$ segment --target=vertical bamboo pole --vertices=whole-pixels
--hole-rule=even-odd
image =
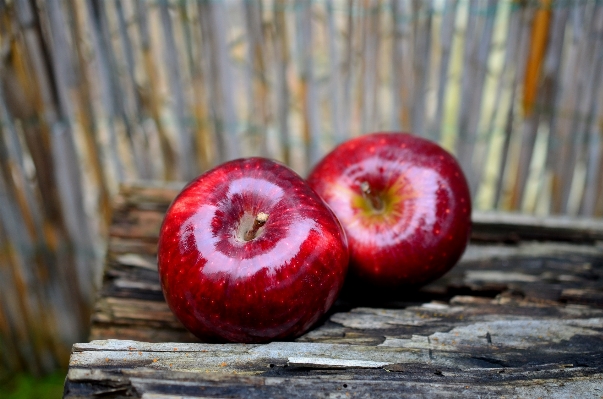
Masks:
[[[32,266],[34,262],[32,256],[33,240],[26,230],[29,211],[19,199],[12,175],[13,170],[3,136],[0,142],[0,200],[2,204],[0,208],[0,230],[7,232],[3,234],[7,238],[2,248],[5,253],[0,259],[7,262],[0,267],[5,268],[7,264],[11,271],[7,279],[2,284],[10,283],[16,290],[12,292],[13,298],[12,311],[18,310],[21,316],[20,321],[14,313],[11,319],[18,332],[18,340],[23,347],[19,348],[23,359],[28,368],[37,375],[44,371],[44,365],[40,364],[40,354],[46,351],[43,339],[39,334],[34,335],[37,327],[47,320],[39,320],[39,291],[29,291],[35,277],[32,272]],[[0,297],[4,300],[10,300],[10,298],[3,298],[11,288],[3,287],[7,290],[2,292]]]
[[[343,96],[342,111],[344,124],[343,127],[349,138],[354,130],[354,114],[352,109],[353,101],[354,61],[356,28],[355,8],[356,0],[347,0],[347,28],[344,52],[343,83]]]
[[[15,248],[14,243],[24,245],[24,240],[18,240],[18,231],[14,231],[19,225],[12,207],[4,187],[4,179],[0,175],[0,199],[3,205],[0,209],[0,243],[2,250],[0,254],[0,276],[2,276],[2,302],[7,304],[7,316],[12,334],[17,344],[15,350],[17,358],[14,367],[24,366],[35,375],[39,375],[43,372],[38,355],[42,351],[41,344],[37,338],[31,335],[36,323],[35,316],[31,314],[31,308],[27,300],[28,290],[23,273],[24,262],[19,262],[19,248]],[[14,228],[10,231],[6,230],[9,226]]]
[[[266,51],[265,44],[266,40],[263,33],[262,22],[262,13],[261,2],[244,2],[244,8],[245,26],[247,33],[247,55],[250,73],[249,75],[250,83],[252,88],[249,106],[248,125],[253,141],[254,152],[260,155],[267,156],[267,143],[266,133],[268,122],[269,105],[268,88],[266,82]]]
[[[497,185],[495,198],[498,209],[510,209],[510,199],[512,195],[512,189],[507,188],[513,185],[514,172],[516,169],[517,163],[516,154],[518,145],[516,145],[515,121],[517,113],[515,106],[517,95],[522,85],[525,68],[517,67],[519,65],[526,65],[529,46],[529,35],[533,13],[529,7],[525,7],[522,3],[517,2],[513,4],[513,12],[519,15],[518,37],[519,41],[513,63],[515,65],[514,72],[514,77],[511,87],[510,104],[506,119],[504,131],[505,136],[499,171],[499,177]]]
[[[602,48],[593,46],[599,45],[595,32],[596,26],[601,17],[601,3],[585,4],[584,14],[580,15],[581,22],[579,34],[582,51],[581,61],[578,65],[577,82],[577,101],[574,105],[571,127],[571,141],[568,149],[567,166],[564,171],[563,178],[564,187],[562,201],[562,213],[576,214],[579,209],[579,200],[583,193],[584,185],[583,177],[576,173],[579,167],[582,168],[585,161],[586,148],[589,126],[593,117],[591,103],[596,100],[598,92],[596,93],[600,78],[600,69],[596,70],[598,54]]]
[[[502,128],[504,137],[503,142],[503,151],[499,152],[498,165],[503,167],[497,171],[498,175],[494,184],[494,193],[491,204],[486,206],[495,208],[498,197],[496,193],[501,189],[501,184],[503,180],[504,164],[507,153],[510,140],[510,132],[504,124],[509,112],[503,105],[503,99],[508,97],[511,91],[511,103],[514,102],[515,92],[513,87],[514,77],[523,31],[520,24],[522,12],[517,10],[515,6],[511,6],[505,26],[507,34],[505,40],[505,47],[502,66],[494,94],[494,100],[491,114],[489,119],[486,124],[484,141],[487,148],[479,151],[475,154],[476,158],[476,181],[482,182],[487,165],[486,162],[496,162],[488,157],[495,150],[498,125],[502,123]]]
[[[582,88],[579,73],[580,65],[584,62],[585,52],[591,52],[582,43],[584,20],[584,3],[576,3],[571,5],[570,20],[572,24],[571,34],[563,68],[562,85],[563,89],[558,106],[559,114],[555,126],[556,130],[555,134],[559,148],[552,181],[552,201],[551,212],[559,214],[566,211],[570,193],[571,183],[575,169],[571,161],[572,154],[574,150],[576,132],[572,131],[575,120],[575,104],[579,103]]]
[[[426,100],[427,89],[431,66],[431,61],[432,24],[433,6],[431,1],[413,1],[413,14],[415,17],[413,21],[414,37],[414,56],[412,61],[413,69],[413,78],[415,83],[412,101],[412,129],[413,133],[421,136],[426,136],[424,123],[427,115],[426,111],[427,107]]]
[[[596,197],[596,191],[598,183],[601,178],[601,172],[599,168],[601,156],[601,138],[597,130],[596,122],[603,113],[600,101],[600,92],[603,91],[602,87],[603,73],[603,6],[597,5],[595,10],[592,30],[588,33],[592,43],[592,49],[594,49],[591,74],[588,80],[590,83],[587,96],[588,109],[578,130],[584,131],[586,136],[582,154],[587,168],[585,179],[585,185],[580,207],[580,214],[586,216],[594,216]]]
[[[110,154],[106,158],[111,160],[115,176],[117,181],[123,181],[125,177],[125,169],[119,154],[119,143],[118,134],[115,125],[116,110],[113,100],[115,96],[112,91],[111,74],[111,69],[108,63],[107,46],[105,42],[106,38],[103,34],[103,21],[98,8],[103,5],[94,0],[85,0],[85,8],[87,20],[91,28],[87,30],[91,40],[94,53],[94,57],[97,69],[97,82],[103,107],[103,116],[105,119],[109,137],[109,147],[104,150]]]
[[[411,45],[412,39],[411,25],[409,21],[411,17],[409,1],[392,0],[391,6],[393,19],[392,62],[392,127],[396,130],[411,130],[411,118],[409,110],[412,108],[412,100],[411,95],[414,91],[414,80],[412,77],[412,71],[413,49]]]
[[[65,225],[58,195],[55,191],[55,163],[48,150],[49,138],[46,129],[49,124],[56,123],[57,118],[54,87],[51,83],[51,77],[47,75],[46,54],[41,44],[39,34],[39,22],[28,0],[21,0],[17,6],[17,16],[22,29],[26,30],[25,43],[27,45],[28,61],[18,46],[14,47],[15,70],[19,72],[16,79],[9,79],[5,82],[11,85],[4,90],[9,96],[6,104],[2,98],[3,123],[9,136],[13,137],[12,159],[17,159],[16,167],[21,170],[22,180],[18,190],[25,194],[30,212],[34,217],[35,233],[30,232],[32,239],[36,242],[33,262],[27,264],[39,278],[40,285],[31,290],[45,292],[43,300],[48,309],[39,320],[40,324],[47,323],[43,330],[53,337],[48,340],[57,358],[64,359],[71,343],[82,336],[83,321],[87,320],[88,310],[78,287],[66,287],[65,282],[78,275],[78,270],[74,268],[73,258],[59,260],[57,243],[65,241]],[[11,115],[19,117],[23,122],[23,131],[28,148],[34,162],[40,197],[26,189],[31,182],[25,180],[25,166],[18,153],[25,152],[18,147],[19,142],[15,128],[10,120]],[[51,192],[44,188],[44,183],[52,185]],[[39,216],[37,211],[38,207],[41,211]]]
[[[14,117],[26,121],[23,125],[24,137],[36,170],[40,195],[46,200],[42,202],[44,213],[50,221],[62,227],[62,218],[59,203],[53,163],[46,150],[50,145],[50,137],[48,126],[44,123],[39,123],[39,116],[43,116],[46,121],[57,117],[54,108],[55,99],[54,93],[49,90],[51,86],[50,77],[45,72],[49,66],[47,55],[42,47],[39,27],[28,0],[20,0],[15,3],[16,14],[23,37],[23,43],[14,40],[11,46],[11,53],[13,68],[6,71],[4,75],[5,93],[10,114]],[[14,75],[9,75],[12,69]]]
[[[486,13],[478,12],[477,3],[470,9],[470,20],[475,19],[471,30],[467,31],[464,63],[462,100],[459,117],[457,154],[470,185],[472,196],[476,193],[479,185],[473,157],[479,136],[478,132],[481,113],[485,79],[495,17],[497,10],[497,0],[487,0]],[[472,12],[478,15],[471,16]]]
[[[474,110],[470,110],[470,97],[474,86],[473,83],[474,74],[472,58],[473,58],[478,38],[478,0],[469,0],[468,7],[467,23],[463,37],[463,67],[461,79],[461,98],[458,117],[458,131],[456,139],[456,154],[461,163],[463,169],[469,180],[469,182],[472,190],[473,188],[472,176],[468,175],[472,172],[472,148],[468,129],[469,115]]]
[[[93,184],[99,191],[99,195],[98,206],[101,217],[104,222],[104,226],[101,226],[101,235],[105,232],[102,228],[109,225],[111,215],[110,204],[110,191],[107,179],[104,170],[104,165],[101,159],[101,151],[95,129],[94,121],[94,117],[91,105],[91,94],[89,80],[85,73],[86,63],[82,41],[84,35],[80,28],[80,3],[68,2],[67,5],[71,21],[70,25],[75,55],[79,67],[74,70],[76,83],[71,92],[71,102],[74,106],[74,118],[79,124],[84,133],[84,138],[86,146],[86,156],[90,163],[94,180]],[[73,61],[75,65],[76,60]]]
[[[161,149],[162,157],[164,168],[164,179],[169,180],[173,180],[177,178],[178,174],[178,165],[176,153],[171,142],[165,127],[161,114],[161,99],[159,93],[158,81],[159,81],[158,73],[152,51],[151,40],[148,23],[148,13],[146,0],[136,0],[136,11],[138,31],[143,58],[143,65],[145,73],[147,77],[148,90],[142,92],[141,105],[148,110],[152,118],[157,129],[158,138]]]
[[[603,103],[603,84],[599,84],[600,88],[597,102],[599,110],[598,116],[592,122],[589,140],[589,153],[586,185],[586,189],[583,200],[582,214],[592,216],[599,217],[603,216],[603,127],[603,110],[600,108]],[[599,54],[599,63],[601,56]]]
[[[80,164],[74,141],[72,123],[74,112],[71,102],[70,89],[75,84],[71,54],[65,29],[66,23],[58,0],[49,0],[46,9],[53,43],[52,52],[52,59],[55,66],[53,70],[59,99],[59,113],[61,120],[55,121],[52,125],[52,138],[51,149],[56,168],[61,204],[66,227],[74,247],[74,257],[77,267],[76,275],[83,304],[90,306],[94,297],[94,283],[100,270],[90,266],[94,263],[93,240],[91,236],[91,229],[84,209],[82,177],[80,170]]]
[[[379,60],[378,60],[380,41],[379,33],[380,21],[380,0],[364,0],[363,11],[363,24],[364,32],[362,36],[363,40],[362,57],[361,62],[362,78],[359,99],[359,103],[361,119],[361,133],[368,133],[377,129],[377,94],[379,71]]]
[[[312,11],[312,3],[305,0],[297,0],[295,13],[296,21],[296,49],[298,60],[298,67],[300,82],[300,87],[299,100],[301,104],[303,121],[302,130],[306,148],[306,160],[305,171],[308,171],[315,163],[319,161],[321,155],[320,146],[320,139],[318,130],[317,109],[318,100],[314,75],[313,44]]]
[[[206,28],[205,35],[211,44],[211,55],[213,68],[211,70],[210,79],[214,80],[218,90],[216,98],[219,99],[220,114],[219,124],[223,143],[225,160],[236,158],[240,156],[240,149],[238,143],[238,128],[236,108],[233,86],[233,76],[229,50],[226,40],[227,24],[225,4],[209,2],[206,0],[199,1],[199,12],[205,19]]]
[[[542,0],[539,4],[532,25],[528,61],[525,67],[523,100],[522,104],[526,122],[523,126],[519,159],[511,201],[511,208],[520,209],[528,177],[539,121],[540,110],[533,112],[537,96],[537,91],[541,86],[541,71],[547,44],[551,17],[550,0]]]
[[[106,64],[109,70],[108,79],[108,93],[111,98],[113,119],[112,123],[117,134],[119,147],[113,149],[123,162],[124,171],[137,177],[143,174],[144,167],[141,150],[136,144],[136,122],[128,111],[128,106],[132,99],[128,90],[127,79],[122,78],[121,68],[119,64],[120,54],[116,47],[116,41],[112,32],[116,30],[111,24],[115,18],[110,18],[117,13],[109,8],[116,3],[109,1],[93,0],[94,14],[98,21],[100,43],[103,48]],[[127,58],[123,62],[128,63]],[[119,27],[116,32],[119,33]]]
[[[438,76],[438,80],[436,106],[435,116],[431,128],[427,131],[428,137],[437,141],[441,140],[442,134],[442,124],[445,105],[445,96],[448,85],[449,75],[448,77],[451,56],[452,42],[455,35],[455,27],[458,5],[458,0],[451,0],[446,3],[440,33],[441,52]]]
[[[328,51],[330,56],[329,67],[329,87],[331,106],[331,115],[334,144],[339,144],[345,140],[346,134],[343,129],[344,124],[342,112],[343,101],[342,94],[341,65],[338,39],[339,33],[336,28],[335,23],[335,16],[333,0],[327,0],[325,4],[326,11],[327,25],[326,33],[327,37]]]
[[[290,93],[288,81],[288,66],[290,61],[290,57],[288,45],[288,35],[284,8],[286,4],[285,0],[276,0],[273,5],[274,25],[274,41],[275,65],[276,75],[274,93],[275,93],[276,115],[278,135],[280,140],[281,158],[286,164],[291,164],[291,152],[292,148],[290,127],[289,126],[289,113]]]
[[[545,167],[545,181],[541,188],[540,197],[548,197],[548,207],[550,210],[551,204],[551,190],[552,182],[556,165],[559,159],[559,139],[557,135],[558,130],[556,125],[559,118],[556,111],[560,105],[560,92],[562,88],[561,73],[561,67],[565,48],[564,44],[566,28],[569,16],[569,7],[558,7],[553,9],[553,20],[551,28],[549,49],[546,60],[544,64],[544,73],[545,85],[551,110],[548,114],[546,119],[549,129],[549,137],[546,150],[547,156]]]
[[[204,79],[203,69],[199,62],[196,62],[195,51],[199,43],[194,43],[194,39],[199,37],[194,32],[192,25],[191,11],[187,0],[180,0],[180,6],[181,24],[185,40],[185,44],[188,66],[191,74],[193,98],[193,102],[190,106],[192,115],[194,115],[194,123],[190,124],[196,129],[193,139],[198,157],[197,167],[201,170],[207,170],[213,163],[212,159],[214,157],[211,133],[208,128],[209,124],[207,111],[206,86]]]
[[[173,113],[175,118],[174,123],[179,141],[178,168],[180,172],[180,177],[190,181],[197,173],[194,167],[194,156],[192,149],[194,148],[190,130],[185,112],[188,107],[186,103],[181,81],[180,68],[174,35],[171,17],[168,8],[168,0],[160,0],[158,3],[160,13],[163,37],[164,41],[164,59],[167,66],[168,78],[171,92],[173,99]]]
[[[138,178],[145,179],[150,179],[152,176],[152,166],[150,161],[152,157],[149,153],[147,136],[145,137],[142,125],[140,98],[136,89],[136,83],[135,72],[136,66],[134,57],[135,53],[130,36],[123,7],[122,0],[115,0],[114,2],[118,31],[121,47],[121,53],[115,53],[114,57],[116,62],[114,66],[114,80],[117,81],[119,73],[117,62],[119,60],[125,67],[126,73],[122,80],[125,83],[116,87],[124,96],[121,113],[123,118],[126,123],[126,128],[128,132],[129,142],[133,156],[138,176]],[[109,4],[105,2],[105,8]]]

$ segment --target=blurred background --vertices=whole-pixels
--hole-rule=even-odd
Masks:
[[[94,0],[0,0],[0,381],[23,371],[37,377],[65,369],[72,343],[86,341],[89,318],[101,274],[112,200],[121,183],[139,180],[187,181],[221,162],[242,156],[259,155],[282,160],[303,176],[327,151],[346,139],[376,130],[402,130],[433,139],[457,156],[469,180],[476,209],[513,211],[541,215],[603,216],[603,0]]]

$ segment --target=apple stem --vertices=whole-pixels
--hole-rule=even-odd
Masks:
[[[250,230],[248,230],[245,234],[244,239],[245,241],[249,241],[255,238],[258,231],[262,226],[264,226],[268,219],[269,215],[269,214],[262,212],[261,212],[256,215],[253,225]]]
[[[360,187],[364,197],[369,200],[374,209],[378,211],[382,210],[384,205],[382,200],[379,196],[374,194],[371,189],[369,184],[365,181],[361,182]]]

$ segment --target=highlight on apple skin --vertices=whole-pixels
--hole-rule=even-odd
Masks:
[[[346,231],[350,249],[350,273],[359,280],[375,287],[419,287],[442,276],[457,263],[468,243],[471,227],[471,200],[467,181],[456,159],[436,143],[405,133],[381,132],[361,136],[341,144],[319,162],[309,175],[308,183],[332,208]]]
[[[202,340],[242,342],[251,343],[293,338],[303,334],[325,314],[337,298],[346,275],[349,259],[347,242],[344,231],[334,214],[300,176],[282,164],[264,158],[248,158],[228,162],[205,173],[186,186],[168,209],[160,231],[158,251],[158,266],[162,289],[169,307],[186,328]]]

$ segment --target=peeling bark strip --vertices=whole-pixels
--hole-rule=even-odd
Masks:
[[[148,399],[194,397],[279,397],[298,398],[327,397],[390,397],[426,395],[436,397],[483,396],[600,398],[603,394],[603,248],[598,242],[602,229],[597,223],[572,219],[547,219],[474,214],[474,235],[488,245],[471,244],[460,263],[446,276],[414,293],[383,297],[348,285],[329,315],[315,328],[294,342],[275,342],[263,345],[199,343],[175,318],[163,299],[156,269],[156,241],[163,214],[182,186],[179,182],[169,186],[142,184],[123,185],[115,207],[103,285],[93,316],[91,342],[74,344],[65,386],[65,398],[81,398],[101,395],[107,398],[135,397]],[[561,240],[556,242],[523,242],[524,238]],[[501,244],[512,240],[514,245]]]

